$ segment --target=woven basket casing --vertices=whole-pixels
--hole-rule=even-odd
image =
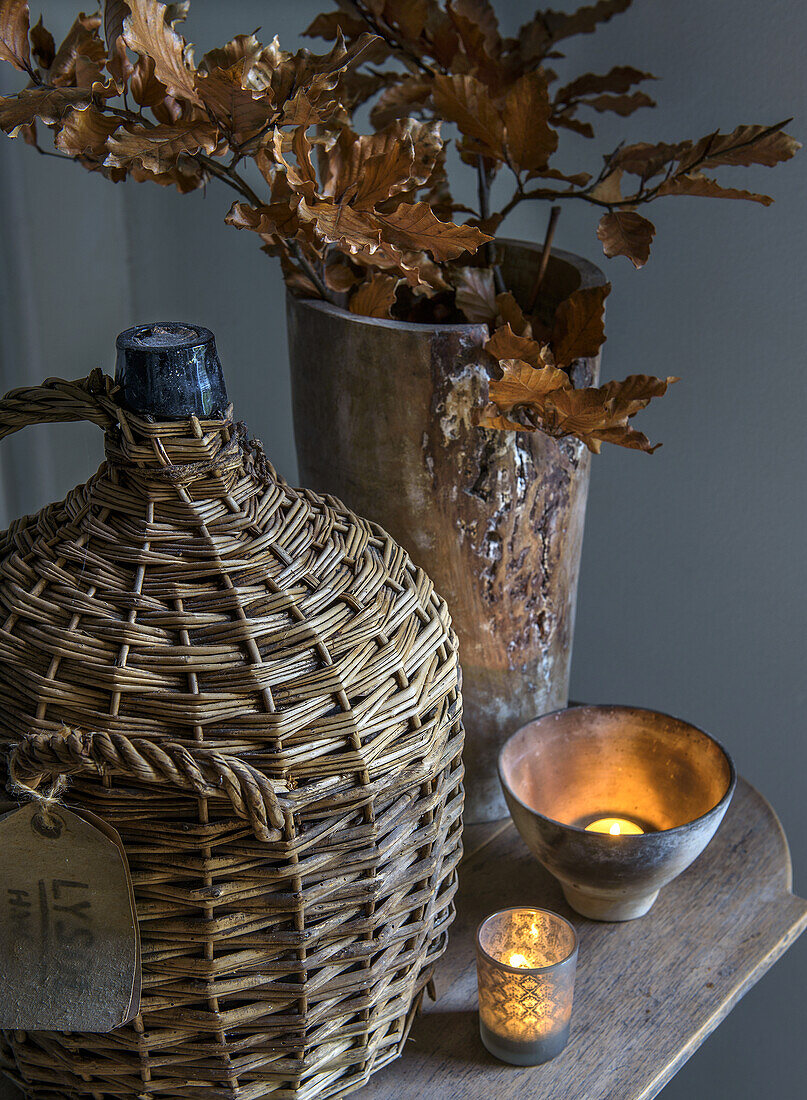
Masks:
[[[5,1033],[1,1065],[32,1097],[330,1098],[352,1091],[399,1053],[451,924],[461,832],[461,713],[456,646],[446,607],[427,578],[383,530],[355,516],[336,500],[289,488],[233,419],[152,423],[119,407],[111,380],[95,374],[90,379],[13,392],[0,405],[0,437],[35,421],[91,419],[106,430],[106,462],[88,483],[0,536],[0,731],[19,781],[69,776],[65,804],[89,808],[119,830],[131,866],[142,946],[143,991],[140,1016],[110,1034]]]

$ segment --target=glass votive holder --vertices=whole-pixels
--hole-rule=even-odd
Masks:
[[[536,1065],[551,1060],[565,1048],[569,1036],[578,948],[578,940],[574,927],[562,917],[547,910],[526,907],[507,909],[494,913],[481,923],[477,932],[477,963],[480,1033],[483,1044],[498,1060],[517,1065]]]

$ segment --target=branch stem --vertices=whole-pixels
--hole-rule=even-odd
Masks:
[[[314,266],[305,255],[303,250],[298,241],[291,240],[287,242],[290,252],[299,265],[303,268],[306,274],[312,282],[324,300],[328,301],[332,304],[338,304],[334,296],[316,270]]]
[[[541,260],[536,280],[527,305],[527,313],[533,313],[539,292],[548,268],[552,244],[558,219],[561,213],[561,206],[552,206],[543,247]]]
[[[394,30],[381,16],[375,16],[362,0],[352,0],[353,5],[360,17],[364,20],[374,33],[384,40],[391,49],[406,58],[422,72],[431,77],[435,76],[434,69],[424,63],[422,59],[399,39]],[[442,73],[446,71],[441,68]]]
[[[477,186],[480,220],[487,220],[490,215],[490,179],[481,154],[477,159]],[[500,268],[496,261],[495,242],[489,242],[486,246],[486,256],[493,273],[494,284],[497,294],[504,293],[506,289]]]

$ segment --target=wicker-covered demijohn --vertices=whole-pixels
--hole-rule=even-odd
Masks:
[[[32,784],[69,776],[64,802],[93,810],[119,831],[131,865],[142,947],[143,1002],[134,1023],[107,1034],[5,1032],[1,1067],[33,1097],[241,1100],[334,1097],[352,1091],[400,1052],[451,923],[461,831],[461,714],[456,647],[446,607],[426,577],[382,529],[353,515],[338,501],[288,487],[228,411],[161,421],[127,410],[112,380],[96,372],[86,380],[15,391],[0,404],[0,437],[33,422],[89,419],[105,429],[106,460],[96,475],[61,502],[14,523],[0,539],[0,730],[17,780]]]

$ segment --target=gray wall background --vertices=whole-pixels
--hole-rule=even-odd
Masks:
[[[682,375],[682,382],[642,417],[642,428],[666,445],[653,457],[612,448],[595,459],[579,596],[572,689],[574,698],[648,706],[680,715],[711,731],[729,747],[741,772],[775,805],[791,842],[797,890],[807,891],[807,805],[805,801],[805,490],[805,287],[807,151],[784,167],[726,172],[732,184],[773,193],[776,206],[672,198],[652,207],[658,233],[648,268],[636,273],[626,259],[603,261],[595,236],[596,212],[567,206],[559,224],[557,244],[603,264],[611,282],[604,377],[643,373]],[[282,283],[277,265],[259,252],[256,239],[222,224],[232,196],[216,183],[190,196],[147,185],[113,185],[72,165],[42,158],[19,142],[0,143],[0,390],[113,365],[115,334],[131,324],[166,318],[195,320],[215,330],[233,400],[284,475],[296,478],[290,411]],[[570,61],[557,64],[562,76],[626,63],[657,73],[660,109],[627,119],[599,118],[600,140],[565,139],[569,166],[593,168],[619,140],[670,140],[796,115],[790,131],[807,136],[807,69],[803,62],[807,9],[797,0],[638,0],[633,11],[569,46]],[[807,983],[807,943],[796,946],[742,1003],[664,1092],[664,1099],[800,1097],[806,1072],[803,989]],[[88,426],[37,427],[3,444],[0,454],[0,522],[36,509],[88,476],[101,458],[100,433]],[[203,50],[261,25],[264,42],[277,32],[288,49],[319,8],[317,1],[194,0],[184,35]],[[540,239],[547,212],[538,205],[518,210],[506,226],[509,235]],[[54,33],[65,32],[77,8],[71,0],[49,0],[44,15]],[[528,2],[498,4],[510,33],[534,10]],[[17,87],[16,74],[2,66],[0,93]]]

